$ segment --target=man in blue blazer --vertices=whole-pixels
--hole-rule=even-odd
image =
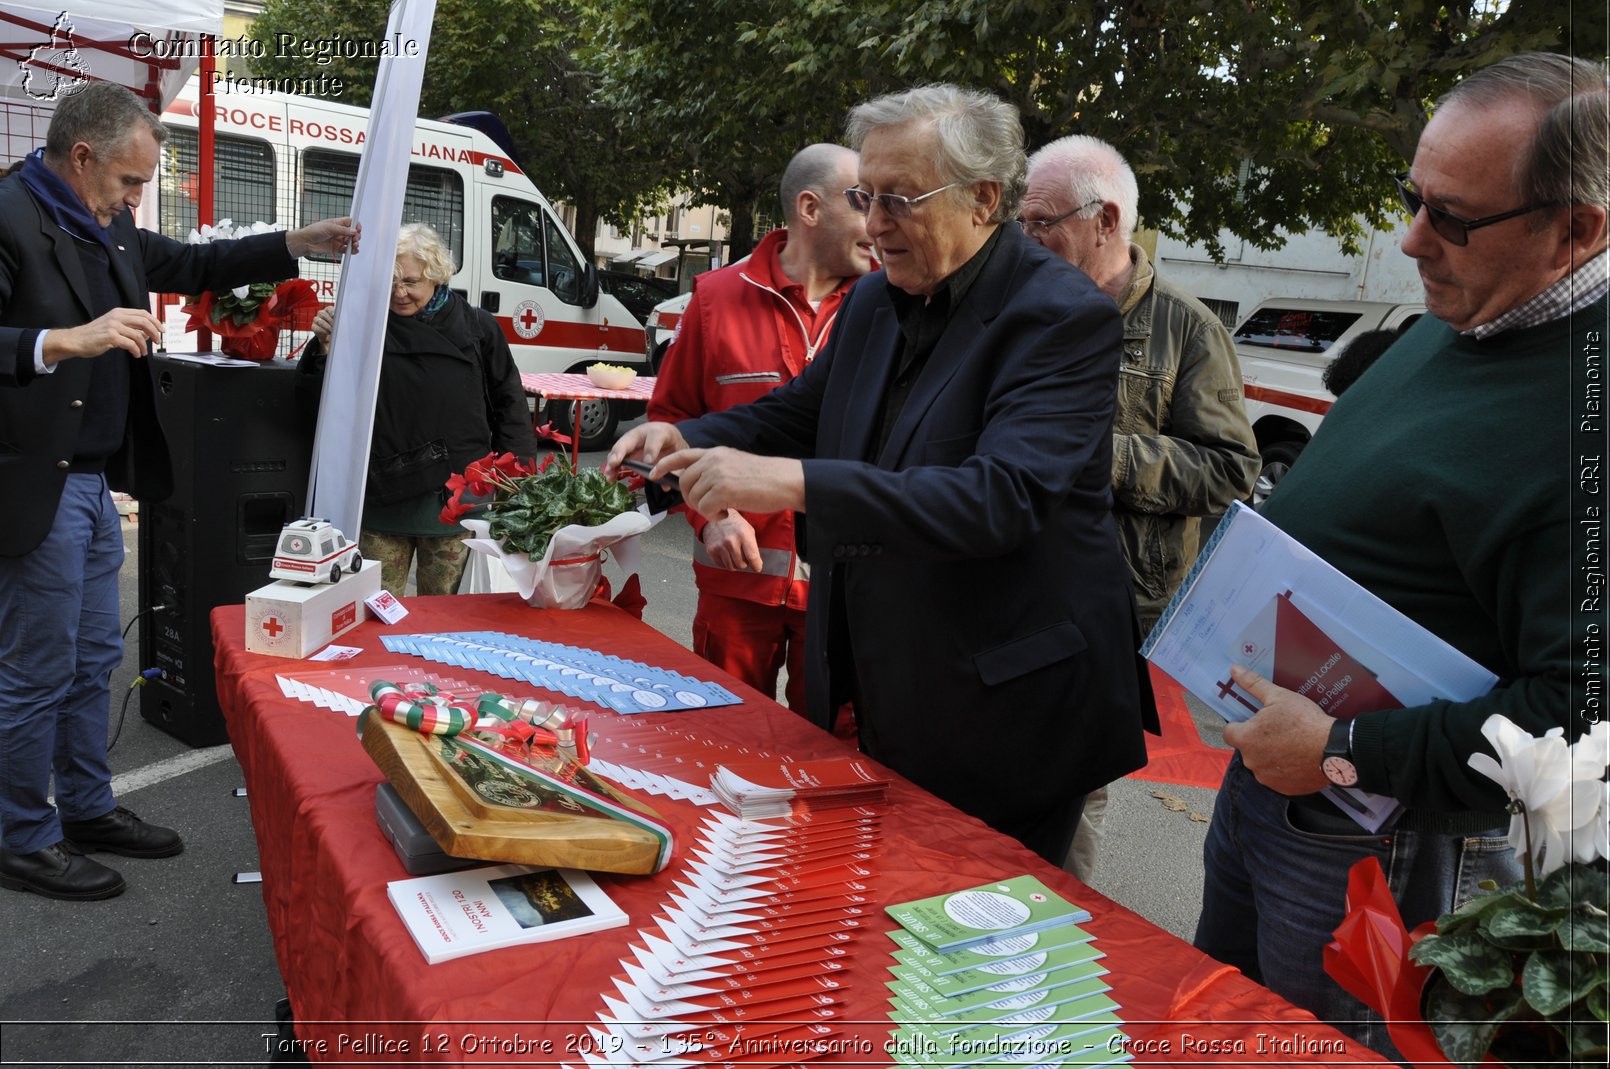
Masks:
[[[68,900],[107,898],[125,889],[121,874],[82,855],[98,850],[138,857],[170,857],[183,849],[177,832],[146,823],[114,802],[107,753],[110,674],[122,657],[117,578],[123,559],[122,535],[109,487],[158,501],[171,491],[171,464],[154,407],[151,364],[139,360],[161,336],[160,324],[148,309],[150,291],[193,293],[294,276],[301,254],[355,248],[359,230],[348,220],[326,220],[289,233],[189,246],[137,228],[130,217],[157,166],[165,130],[132,93],[113,83],[91,82],[57,103],[43,151],[27,157],[20,172],[0,183],[0,497],[9,513],[0,530],[0,663],[7,669],[0,699],[0,886]]]
[[[611,451],[608,468],[635,454],[657,463],[651,479],[676,471],[689,506],[708,516],[729,508],[802,511],[813,580],[807,629],[808,699],[813,719],[823,725],[842,700],[853,699],[865,752],[1057,864],[1065,854],[1086,792],[1145,764],[1143,728],[1157,729],[1127,571],[1110,514],[1111,438],[1121,334],[1117,308],[1083,275],[1024,236],[1013,220],[1026,182],[1023,134],[1015,108],[986,94],[932,85],[873,100],[850,112],[849,141],[861,154],[858,185],[845,194],[864,213],[884,270],[863,278],[846,298],[830,346],[797,379],[754,403],[683,423],[635,427]]]

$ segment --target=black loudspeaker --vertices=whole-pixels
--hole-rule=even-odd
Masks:
[[[140,688],[141,715],[160,729],[196,747],[228,741],[216,691],[210,612],[215,606],[242,603],[246,594],[270,582],[268,572],[282,525],[303,515],[312,443],[299,424],[294,394],[295,366],[276,361],[253,367],[214,367],[159,354],[156,360],[156,403],[174,467],[174,492],[167,501],[139,503],[139,597],[142,668],[159,668],[162,675]]]

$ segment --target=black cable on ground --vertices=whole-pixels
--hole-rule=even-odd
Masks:
[[[156,668],[143,669],[133,681],[125,694],[116,724],[107,745],[108,754],[115,746],[120,736],[126,716],[127,705],[136,688],[142,686],[149,680],[161,676],[161,670]],[[123,630],[121,638],[125,643],[129,633],[144,614],[167,610],[167,605],[157,605],[138,611]]]

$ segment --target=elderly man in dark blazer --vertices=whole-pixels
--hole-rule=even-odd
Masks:
[[[58,102],[43,150],[27,158],[20,172],[0,183],[0,496],[9,512],[0,530],[0,660],[7,674],[0,696],[0,886],[68,900],[111,897],[125,889],[121,874],[82,855],[100,850],[138,857],[168,857],[183,850],[178,833],[144,822],[114,802],[107,753],[109,678],[122,656],[117,581],[124,545],[108,487],[159,500],[172,489],[168,454],[154,409],[150,365],[139,360],[162,333],[148,307],[150,290],[192,293],[293,276],[301,254],[354,247],[359,231],[347,220],[326,220],[292,232],[203,245],[185,245],[137,228],[129,216],[155,172],[165,131],[140,101],[120,85],[95,81]]]
[[[727,508],[801,511],[813,576],[807,647],[809,705],[820,724],[843,699],[853,698],[865,752],[1056,863],[1066,852],[1086,792],[1145,764],[1142,730],[1158,723],[1138,645],[1133,597],[1110,513],[1111,432],[1121,342],[1116,307],[1087,278],[1024,237],[1013,221],[1026,179],[1023,135],[1015,108],[986,94],[933,85],[873,100],[851,111],[848,136],[861,155],[859,183],[845,194],[863,212],[883,270],[863,278],[845,299],[831,343],[799,378],[753,404],[678,424],[649,424],[627,433],[611,452],[610,466],[635,454],[656,463],[652,478],[676,471],[689,506],[708,516]]]

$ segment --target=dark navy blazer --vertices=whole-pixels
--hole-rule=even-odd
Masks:
[[[902,339],[883,272],[867,276],[847,295],[827,349],[796,379],[753,403],[679,425],[691,445],[721,445],[804,460],[806,541],[812,574],[807,643],[808,695],[812,718],[824,725],[851,688],[841,649],[853,655],[858,724],[866,752],[942,798],[997,827],[1019,825],[1145,764],[1143,728],[1157,729],[1129,580],[1111,516],[1112,429],[1122,325],[1114,303],[1085,276],[1010,226],[953,314],[877,457],[868,455]]]
[[[16,175],[0,183],[0,497],[10,513],[0,528],[0,556],[19,557],[35,548],[51,528],[85,414],[93,360],[64,360],[51,375],[33,375],[30,341],[36,328],[62,328],[88,323],[111,309],[95,301],[73,239],[60,230]],[[266,234],[234,241],[188,245],[136,227],[126,210],[110,225],[112,274],[122,307],[150,308],[150,292],[191,294],[295,276],[298,266],[287,250],[284,234]],[[108,461],[106,472],[111,487],[157,501],[171,493],[170,461],[153,402],[151,361],[140,360],[130,370],[130,404],[123,448]],[[92,359],[134,359],[119,349]]]

